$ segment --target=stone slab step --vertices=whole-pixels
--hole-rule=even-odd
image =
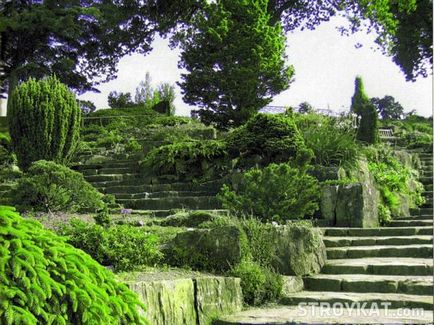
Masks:
[[[421,176],[419,179],[420,182],[425,185],[425,184],[429,185],[427,184],[433,184],[433,178],[432,176],[430,177]]]
[[[92,169],[88,169],[80,170],[80,171],[85,177],[97,175],[103,175],[124,174],[133,174],[137,172],[137,168],[131,167],[117,167],[113,168],[108,168]]]
[[[371,237],[324,237],[323,240],[327,248],[328,247],[368,246],[373,245],[399,245],[422,244],[433,244],[433,236],[403,236],[381,237],[369,236]]]
[[[362,292],[396,293],[402,293],[416,295],[432,295],[433,291],[433,276],[397,276],[354,274],[335,275],[323,274],[319,274],[314,276],[304,278],[305,290],[312,291],[327,291]]]
[[[95,163],[77,165],[72,167],[72,169],[79,170],[93,169],[108,168],[115,168],[134,167],[138,167],[139,165],[139,160],[111,160],[113,161],[108,161],[95,164]]]
[[[411,245],[406,245],[392,246],[388,245],[378,246],[365,246],[343,247],[326,248],[328,259],[349,259],[369,257],[413,257],[428,258],[433,256],[433,244],[413,244]]]
[[[113,209],[110,213],[117,214],[121,214],[135,216],[140,216],[148,218],[149,217],[164,218],[171,215],[175,214],[178,210],[177,209],[167,210],[146,210],[124,209]],[[197,210],[183,210],[184,211],[201,211],[211,213],[215,215],[225,216],[229,216],[229,211],[225,209],[215,209],[203,210],[205,209]]]
[[[339,305],[334,308],[326,309],[328,308],[317,306],[311,306],[302,309],[298,306],[277,306],[261,308],[254,308],[245,310],[226,316],[221,317],[213,322],[212,325],[273,325],[306,324],[372,324],[373,322],[377,324],[427,324],[432,323],[434,312],[427,310],[406,310],[385,308],[372,311],[368,308],[360,309],[343,308]],[[403,311],[408,311],[409,315],[403,315]]]
[[[95,175],[85,176],[86,180],[91,183],[96,182],[119,181],[128,181],[141,180],[143,183],[143,178],[140,174],[136,173],[128,173],[124,174],[115,174]]]
[[[138,199],[119,199],[115,201],[121,204],[127,208],[149,210],[158,210],[183,209],[191,209],[195,210],[199,209],[203,209],[207,210],[212,209],[216,209],[220,208],[220,204],[215,196],[204,196],[200,197],[189,197],[167,198]]]
[[[432,311],[433,307],[433,295],[415,295],[391,293],[361,293],[318,291],[301,291],[303,292],[294,293],[282,298],[281,303],[289,305],[297,305],[301,303],[307,303],[311,302],[332,304],[337,303],[356,303],[365,304],[368,309],[374,305],[379,307],[381,303],[387,303],[389,308],[395,309],[402,308],[421,308]]]
[[[324,274],[361,274],[384,275],[403,275],[426,276],[433,276],[433,260],[425,258],[399,258],[395,257],[391,258],[383,258],[370,258],[348,259],[339,259],[327,261],[321,272]]]
[[[433,191],[433,184],[424,184],[424,189],[427,191]]]
[[[433,191],[425,191],[421,194],[426,197],[433,198]]]
[[[412,215],[412,216],[400,218],[399,219],[395,219],[396,221],[403,220],[433,220],[434,218],[434,216],[432,215]]]
[[[391,227],[369,228],[335,228],[321,228],[324,235],[327,236],[338,236],[342,237],[347,236],[353,237],[380,236],[402,236],[425,235],[433,235],[433,227]]]
[[[129,194],[146,192],[151,193],[157,192],[180,191],[196,191],[207,192],[214,195],[219,191],[223,184],[223,181],[217,180],[219,181],[211,181],[203,183],[182,182],[162,184],[143,184],[143,183],[136,185],[111,185],[113,182],[93,183],[94,187],[95,185],[101,191],[108,194],[120,193]]]
[[[433,224],[433,220],[431,219],[426,220],[426,219],[404,219],[400,220],[393,220],[387,225],[390,227],[398,227],[417,226],[432,226]]]
[[[157,198],[168,198],[195,197],[210,196],[210,192],[196,191],[164,191],[160,192],[153,192],[131,193],[111,193],[118,199],[136,199]]]

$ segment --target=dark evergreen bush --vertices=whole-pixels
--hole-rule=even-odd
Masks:
[[[33,163],[28,170],[24,177],[19,180],[18,185],[13,195],[15,205],[25,209],[33,209],[37,211],[59,211],[86,212],[90,211],[94,212],[104,207],[103,194],[99,193],[93,186],[84,179],[83,175],[64,166],[50,161],[41,160]]]
[[[12,208],[0,207],[0,324],[24,324],[28,325],[45,324],[147,324],[145,320],[138,315],[138,308],[145,308],[135,294],[125,286],[116,282],[112,273],[93,260],[88,255],[66,243],[65,239],[45,229],[36,221],[21,218]]]
[[[20,167],[27,169],[32,162],[44,159],[64,164],[72,158],[79,140],[79,132],[81,120],[81,111],[74,96],[65,85],[61,84],[56,77],[51,77],[38,81],[30,79],[16,88],[8,102],[8,109],[9,127],[13,148],[17,156]]]
[[[287,164],[271,164],[263,169],[254,168],[242,174],[239,183],[235,184],[231,187],[224,185],[218,196],[224,207],[228,209],[236,216],[253,216],[263,221],[273,221],[281,222],[292,219],[301,219],[307,216],[312,216],[314,212],[318,209],[319,191],[318,181],[314,178],[308,175],[302,170],[294,168]]]
[[[264,114],[257,114],[244,125],[234,130],[227,138],[228,150],[232,157],[239,158],[239,167],[251,167],[256,165],[265,166],[271,163],[282,163],[291,160],[301,165],[305,164],[311,160],[313,153],[305,147],[303,138],[291,116]]]

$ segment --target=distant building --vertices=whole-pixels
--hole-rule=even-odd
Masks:
[[[7,99],[4,98],[0,98],[0,117],[7,116]]]

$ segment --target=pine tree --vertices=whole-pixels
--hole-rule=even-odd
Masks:
[[[17,156],[20,167],[27,169],[33,161],[48,160],[63,164],[68,162],[72,157],[78,143],[81,119],[81,111],[74,96],[65,85],[61,84],[55,76],[38,81],[31,79],[17,87],[8,102],[9,129],[12,140],[12,146]]]

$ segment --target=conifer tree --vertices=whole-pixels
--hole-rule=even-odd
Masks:
[[[0,324],[24,324],[28,325],[45,324],[148,324],[138,313],[138,308],[144,308],[143,304],[138,300],[137,296],[124,285],[116,282],[112,273],[103,267],[82,251],[66,243],[65,239],[42,227],[39,222],[21,217],[12,208],[0,206]]]
[[[9,131],[12,139],[12,146],[17,156],[20,167],[24,169],[28,168],[32,162],[40,160],[48,160],[63,164],[67,163],[72,157],[78,144],[81,119],[81,110],[73,94],[55,77],[49,77],[39,81],[30,79],[16,88],[8,102]]]
[[[378,114],[374,106],[365,92],[363,82],[361,77],[357,76],[355,80],[355,92],[352,99],[351,111],[359,116],[360,121],[356,137],[359,141],[370,144],[374,144],[378,142]]]

